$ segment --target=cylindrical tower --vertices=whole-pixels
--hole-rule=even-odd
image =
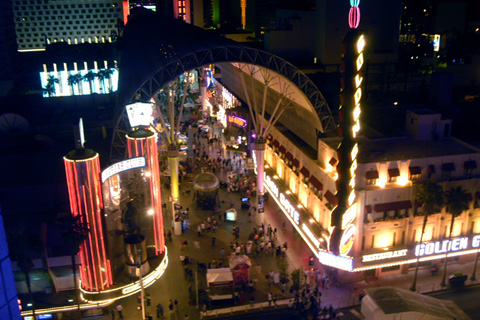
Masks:
[[[158,156],[157,136],[152,130],[138,129],[127,134],[127,153],[128,158],[145,157],[148,170],[148,175],[145,177],[149,179],[150,197],[150,207],[148,210],[147,214],[151,215],[153,220],[153,230],[155,250],[157,255],[163,253],[165,249],[164,230],[161,195],[160,174]]]
[[[100,166],[98,153],[90,149],[83,148],[79,148],[70,152],[64,157],[64,161],[70,202],[71,212],[74,217],[79,217],[79,223],[86,224],[89,230],[85,238],[80,245],[79,254],[81,260],[80,275],[82,287],[86,290],[93,291],[100,291],[110,287],[113,284],[110,263],[106,255],[104,223],[102,215],[103,202],[102,198],[100,178]]]

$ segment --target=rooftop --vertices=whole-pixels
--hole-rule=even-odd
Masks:
[[[462,310],[451,301],[443,300],[438,299],[413,292],[407,290],[390,287],[384,287],[380,288],[369,288],[365,290],[370,299],[386,314],[400,314],[411,313],[424,314],[426,319],[450,319],[465,320],[470,319]],[[411,319],[419,319],[423,317],[415,317],[404,317]]]
[[[359,152],[358,159],[359,163],[382,162],[396,160],[402,160],[448,156],[454,155],[471,154],[480,152],[477,148],[473,147],[454,138],[450,138],[438,140],[426,141],[419,141],[406,137],[379,139],[369,139],[359,135]]]

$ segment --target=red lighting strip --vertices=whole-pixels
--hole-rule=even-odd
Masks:
[[[76,196],[76,200],[75,201],[78,205],[78,210],[77,214],[80,215],[82,214],[81,210],[83,206],[81,206],[81,194],[78,188],[78,183],[74,183],[74,188]],[[84,256],[85,266],[87,270],[91,270],[90,266],[87,251],[87,244],[85,240],[83,244],[84,248],[83,254]],[[78,175],[76,166],[80,163],[73,161],[72,164],[74,174],[73,175],[75,181],[78,181]],[[87,271],[88,281],[88,285],[90,289],[91,291],[92,289],[92,282],[91,273]],[[88,219],[87,221],[87,226],[88,224]],[[73,215],[76,216],[76,214]]]
[[[101,197],[100,182],[99,184],[100,178],[100,174],[99,161],[98,156],[93,162],[93,177],[94,177],[93,181],[95,185],[95,191],[96,189],[95,198],[97,203],[96,210],[96,218],[98,225],[99,229],[98,236],[100,238],[101,250],[102,261],[101,262],[104,269],[103,273],[107,273],[105,281],[102,281],[102,290],[106,289],[104,286],[106,282],[108,285],[108,280],[109,276],[108,275],[106,253],[104,242],[104,231],[102,227],[101,216],[101,212],[102,204],[99,200]]]
[[[94,290],[98,290],[98,286],[99,280],[98,282],[98,277],[95,266],[96,265],[95,260],[95,254],[93,251],[93,244],[95,243],[92,239],[92,229],[88,234],[89,242],[89,246],[90,250],[89,255],[91,259],[92,264],[92,268],[90,269],[93,273],[94,279],[94,284],[93,288]],[[95,223],[91,224],[88,215],[84,215],[87,219],[88,226],[93,227],[95,230]],[[85,185],[81,188],[83,189],[83,194],[85,200],[86,198],[85,189]],[[96,231],[96,230],[93,231],[95,237]]]
[[[127,0],[123,0],[122,6],[123,8],[123,16],[124,24],[125,26],[128,20],[129,12],[129,1]]]
[[[94,229],[94,233],[93,237],[95,242],[91,244],[95,250],[97,258],[97,262],[95,265],[97,270],[99,280],[96,284],[97,289],[99,288],[104,291],[104,282],[102,274],[101,267],[104,267],[103,262],[102,255],[100,251],[99,244],[103,241],[99,240],[99,236],[100,232],[99,233],[98,227],[100,222],[98,222],[98,218],[97,209],[93,201],[93,198],[90,196],[89,198],[92,211],[92,220]]]

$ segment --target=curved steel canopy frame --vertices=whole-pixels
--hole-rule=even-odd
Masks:
[[[136,81],[124,80],[120,79],[120,90],[124,90],[117,102],[118,117],[112,141],[110,158],[112,162],[123,160],[125,151],[125,134],[130,130],[124,106],[137,100],[147,101],[163,87],[185,72],[212,64],[227,62],[237,62],[257,65],[268,69],[285,77],[301,90],[312,104],[318,116],[324,132],[328,132],[336,128],[335,122],[328,104],[315,84],[301,71],[284,59],[264,51],[245,46],[220,36],[213,36],[204,30],[173,19],[167,23],[172,24],[168,33],[164,33],[167,39],[162,39],[162,34],[158,35],[161,40],[147,43],[151,48],[141,48],[146,50],[156,51],[156,55],[146,52],[144,61],[138,61],[143,65],[151,60],[151,69],[143,68],[143,82],[136,77]],[[142,21],[146,18],[158,19],[158,16],[151,14],[143,14]],[[199,35],[201,39],[197,43],[192,45],[188,43],[189,39],[197,39]],[[160,54],[165,47],[173,48],[172,52]],[[129,56],[122,55],[122,59],[128,60],[133,58],[131,51]],[[138,41],[132,32],[130,36],[133,42]],[[184,44],[179,45],[179,39],[186,38]],[[135,20],[137,31],[140,18]],[[131,66],[124,78],[128,77],[128,72],[133,73]],[[122,77],[122,63],[120,63],[120,77]],[[159,27],[167,25],[163,20]],[[125,33],[129,27],[130,21],[126,28]],[[174,41],[171,32],[175,35]],[[192,34],[186,35],[190,30]],[[143,51],[138,50],[138,55]]]

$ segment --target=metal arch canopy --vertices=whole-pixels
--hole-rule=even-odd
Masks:
[[[330,110],[323,96],[316,86],[306,75],[284,59],[261,50],[244,46],[231,40],[222,37],[208,31],[169,17],[162,16],[149,10],[145,10],[132,16],[125,29],[119,47],[121,51],[121,57],[119,63],[120,74],[118,96],[115,117],[119,122],[123,121],[121,115],[125,105],[135,101],[139,95],[141,100],[148,100],[164,86],[186,71],[212,64],[224,62],[238,62],[260,66],[277,73],[292,82],[305,96],[318,116],[321,126],[321,131],[326,132],[335,129],[335,124]]]

